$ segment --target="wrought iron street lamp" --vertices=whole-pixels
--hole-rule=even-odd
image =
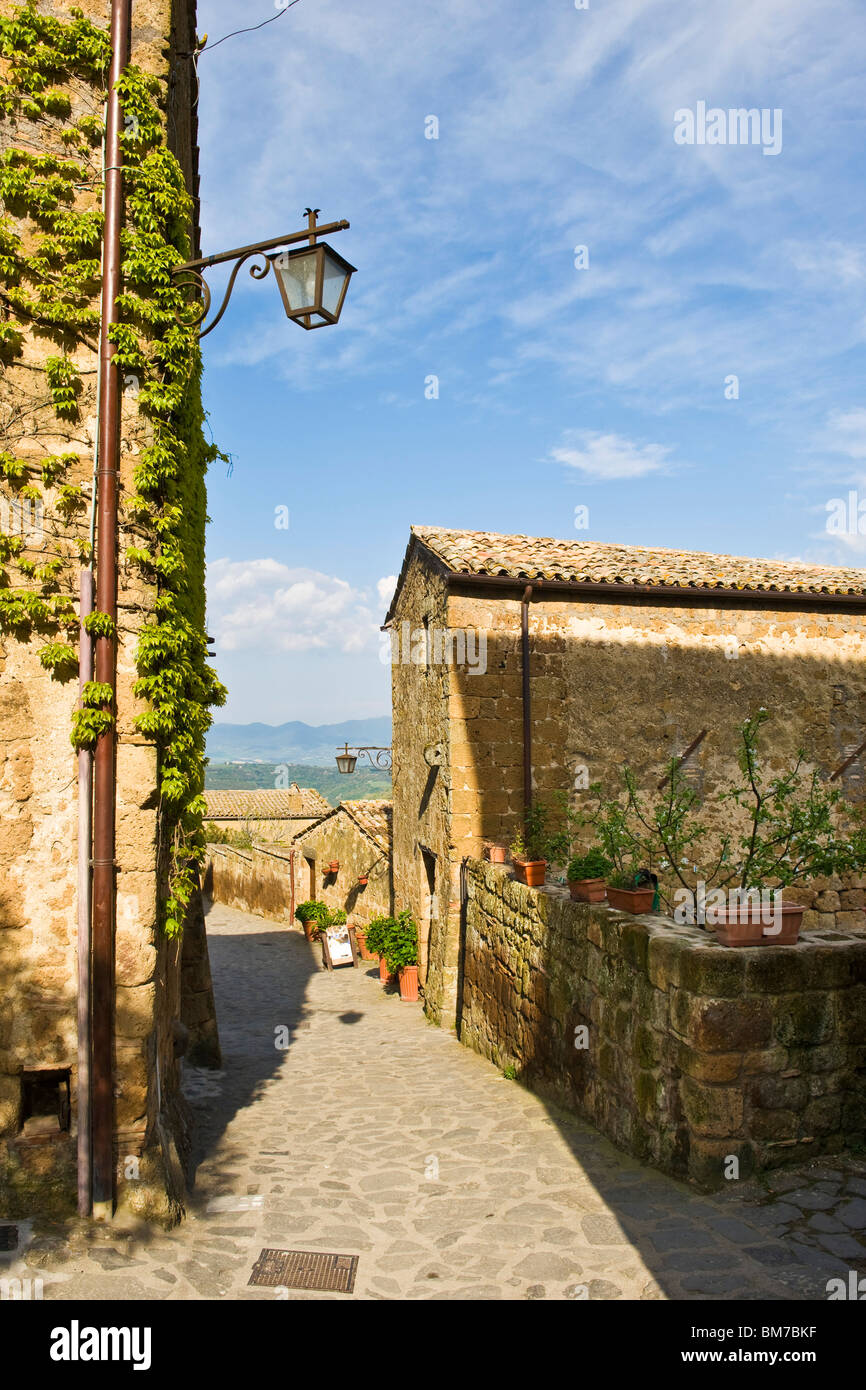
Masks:
[[[336,758],[339,773],[350,774],[354,772],[359,757],[366,757],[372,767],[388,770],[392,767],[392,751],[390,746],[349,746],[347,743],[342,751],[338,750]]]
[[[250,276],[264,280],[273,265],[281,299],[288,317],[307,330],[336,323],[339,319],[354,266],[318,238],[349,228],[349,222],[344,220],[319,226],[317,222],[318,209],[306,208],[308,225],[306,230],[183,263],[173,269],[172,274],[177,284],[194,288],[202,296],[200,304],[190,306],[191,314],[182,319],[189,327],[204,322],[211,307],[211,294],[202,273],[214,265],[235,261],[220,308],[206,328],[201,329],[199,336],[204,337],[216,327],[225,312],[241,267],[252,258],[259,258],[250,267]],[[309,243],[294,250],[280,249],[305,241]]]

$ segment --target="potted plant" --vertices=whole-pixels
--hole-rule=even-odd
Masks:
[[[600,847],[594,847],[583,855],[574,854],[569,862],[567,870],[567,880],[572,900],[588,902],[602,902],[606,896],[605,876],[613,870],[612,862]]]
[[[366,946],[372,959],[378,956],[380,981],[387,984],[392,978],[389,974],[386,958],[386,952],[391,931],[393,930],[394,919],[386,916],[380,916],[373,919],[368,925],[366,931]]]
[[[309,900],[298,905],[295,911],[295,916],[302,926],[307,940],[312,940],[316,926],[324,904]]]
[[[369,879],[369,874],[364,873],[359,876],[357,882],[360,887],[364,887],[367,886]]]
[[[354,928],[360,957],[364,960],[372,960],[376,959],[376,955],[371,951],[368,942],[368,927],[363,926]]]
[[[566,828],[568,813],[563,797],[561,809],[563,821],[557,828],[552,823],[552,813],[543,803],[535,802],[528,808],[524,818],[524,823],[511,844],[512,860],[517,878],[529,886],[536,887],[544,885],[549,860],[561,860],[568,855],[568,833]]]
[[[326,866],[326,873],[329,875],[334,875],[338,872],[340,865],[338,860],[330,861]]]
[[[401,1002],[416,1002],[418,998],[418,936],[417,925],[408,909],[403,909],[392,919],[386,945],[386,963],[389,973],[398,975]]]
[[[800,749],[791,769],[769,779],[762,774],[759,752],[759,731],[771,716],[764,707],[741,725],[741,743],[738,761],[742,777],[741,784],[723,793],[720,799],[748,812],[748,818],[738,844],[740,855],[730,870],[720,876],[720,887],[728,889],[728,903],[713,909],[716,938],[724,945],[756,944],[789,945],[798,941],[805,905],[783,900],[783,892],[806,879],[862,868],[863,847],[858,834],[847,838],[837,829],[836,818],[842,795],[839,789],[824,790],[817,768],[806,779],[803,770],[805,751]],[[727,859],[728,839],[723,857]]]
[[[656,888],[649,871],[632,866],[623,870],[613,870],[606,879],[607,900],[610,906],[636,915],[653,911]]]
[[[491,863],[496,863],[505,864],[507,857],[507,850],[505,846],[500,844],[490,843],[487,847],[488,858]]]

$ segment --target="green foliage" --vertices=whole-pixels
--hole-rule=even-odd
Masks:
[[[113,703],[114,693],[112,686],[106,682],[88,681],[83,687],[81,693],[81,703],[85,708],[98,709]]]
[[[605,877],[613,868],[612,862],[601,848],[594,847],[584,854],[572,856],[568,864],[567,877],[571,882]]]
[[[197,330],[177,323],[186,301],[171,279],[171,268],[188,257],[192,205],[179,163],[166,146],[157,80],[130,66],[118,83],[125,119],[123,137],[126,222],[122,232],[123,292],[117,301],[124,321],[112,330],[118,369],[135,371],[140,380],[138,407],[151,423],[152,443],[141,453],[129,515],[149,529],[149,546],[131,547],[130,558],[153,564],[158,586],[155,616],[141,631],[136,657],[139,677],[134,690],[151,705],[136,721],[137,729],[156,741],[159,757],[161,839],[169,843],[170,873],[163,928],[170,937],[179,933],[204,851],[203,796],[204,737],[210,721],[209,707],[223,702],[226,694],[207,662],[203,593],[206,468],[219,452],[204,441]],[[100,208],[74,206],[78,187],[99,187],[85,160],[101,134],[101,120],[92,114],[71,122],[71,105],[61,85],[73,76],[91,83],[102,103],[110,56],[109,35],[74,8],[68,20],[42,14],[31,0],[0,19],[0,55],[6,61],[0,83],[0,116],[50,123],[71,157],[36,152],[38,144],[7,148],[0,156],[0,203],[15,216],[28,216],[35,232],[29,252],[6,216],[0,217],[0,259],[6,315],[0,326],[0,361],[20,355],[26,323],[59,346],[43,363],[52,405],[59,419],[77,419],[82,382],[71,353],[100,322],[95,300],[103,219]],[[17,633],[77,627],[70,598],[11,590],[6,577],[0,582],[0,629]],[[86,704],[73,715],[72,741],[75,747],[91,747],[114,722],[109,711]],[[56,512],[68,523],[88,504],[82,487],[63,484],[55,497]],[[26,464],[2,454],[0,472],[13,486],[28,485]],[[52,488],[75,455],[62,455],[42,463],[42,482]],[[95,613],[83,624],[92,637],[114,638],[116,628],[108,615]],[[43,647],[45,668],[60,671],[62,643]],[[45,566],[31,569],[45,587],[56,583],[56,572]],[[20,550],[10,537],[0,543],[0,559],[12,559]],[[77,540],[80,555],[89,559],[89,543]]]
[[[395,973],[402,967],[418,963],[418,933],[417,926],[409,909],[403,909],[394,916],[382,916],[375,918],[368,924],[365,934],[367,948],[371,953],[385,957],[389,973]]]
[[[93,748],[100,737],[111,729],[114,721],[111,713],[100,709],[82,708],[73,713],[70,739],[76,750]]]
[[[303,924],[319,919],[323,906],[322,902],[308,900],[297,905],[295,912],[295,916],[299,922]]]
[[[39,660],[41,665],[50,672],[55,679],[62,680],[69,678],[78,673],[78,658],[74,647],[69,644],[56,642],[48,642],[39,652]]]
[[[60,418],[69,419],[77,418],[78,410],[77,397],[81,388],[81,379],[75,364],[65,357],[53,357],[46,358],[45,369],[55,411]]]
[[[109,614],[96,610],[85,616],[82,624],[86,632],[93,638],[110,638],[114,636],[116,629],[115,622]]]
[[[569,857],[573,816],[568,808],[567,799],[561,792],[554,800],[554,805],[550,806],[538,801],[532,803],[525,816],[523,825],[514,838],[511,845],[512,854],[528,861],[562,862]]]

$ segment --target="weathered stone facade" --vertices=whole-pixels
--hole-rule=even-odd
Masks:
[[[42,638],[25,641],[4,634],[0,639],[0,803],[4,829],[0,851],[0,987],[5,1003],[0,1025],[0,1213],[74,1208],[77,1063],[76,1014],[76,926],[77,766],[70,740],[71,716],[77,702],[77,681],[52,680],[37,660]],[[186,1120],[180,1100],[175,1021],[181,1016],[180,941],[167,942],[157,924],[157,896],[165,891],[165,864],[158,851],[157,755],[153,743],[132,727],[145,706],[133,693],[136,647],[141,628],[154,615],[157,590],[136,566],[120,561],[118,576],[116,863],[115,1130],[119,1198],[144,1215],[173,1219],[182,1203]],[[197,162],[192,65],[187,56],[195,45],[195,0],[138,0],[132,10],[131,61],[159,79],[169,145],[180,161],[190,191],[197,196]],[[36,409],[34,433],[16,434],[14,403],[20,393],[33,393],[35,367],[43,364],[47,350],[36,334],[25,334],[23,357],[3,371],[3,447],[37,466],[48,455],[72,450],[79,458],[62,481],[82,487],[89,501],[96,422],[96,351],[80,346],[72,354],[83,383],[77,421],[61,424],[47,402]],[[68,1076],[71,1115],[63,1133],[31,1142],[20,1128],[27,1075],[52,1070]],[[41,563],[46,552],[74,555],[74,542],[88,539],[89,507],[64,526],[56,515],[52,490],[46,487],[44,540],[26,553]],[[133,491],[133,469],[149,435],[131,393],[122,405],[119,489],[122,499]],[[75,82],[68,88],[75,116],[102,109],[90,90]],[[99,26],[108,27],[111,6],[97,0],[79,0],[79,9]],[[28,138],[25,122],[0,124],[3,141]],[[43,12],[69,19],[75,5],[59,2],[37,6]],[[47,145],[44,125],[29,132],[43,153],[64,153]],[[98,190],[79,193],[77,207],[99,206]],[[120,519],[119,554],[136,538]],[[128,1157],[139,1158],[138,1179],[132,1177]],[[77,561],[68,587],[77,599]],[[9,15],[15,6],[0,0],[0,14]]]
[[[526,1085],[581,1113],[618,1144],[645,1161],[707,1187],[720,1186],[726,1179],[862,1142],[866,1128],[866,936],[816,927],[795,946],[728,949],[715,942],[710,932],[657,917],[642,918],[573,902],[561,889],[534,890],[517,883],[504,868],[473,860],[467,866],[460,1040],[504,1067],[512,1065]]]
[[[394,907],[390,824],[391,804],[381,801],[344,802],[294,841],[295,903],[310,900],[322,901],[331,909],[341,908],[346,911],[349,923],[361,929],[376,916],[392,914]],[[327,867],[332,861],[339,864],[338,872],[331,874]],[[362,876],[368,878],[365,886],[358,882]]]
[[[847,592],[816,597],[817,581],[810,592],[781,591],[788,572],[775,586],[717,597],[709,586],[674,595],[619,581],[562,594],[537,579],[528,602],[530,712],[533,796],[543,801],[564,790],[579,808],[581,788],[598,781],[615,794],[627,763],[644,791],[654,788],[672,756],[681,756],[700,732],[707,732],[683,770],[707,798],[703,810],[712,822],[714,790],[736,775],[739,725],[763,705],[773,714],[763,733],[766,766],[771,775],[790,763],[801,746],[823,774],[835,771],[866,737],[866,604]],[[430,1016],[453,1022],[459,990],[459,866],[464,857],[480,855],[485,841],[510,844],[523,818],[523,732],[521,596],[532,574],[511,578],[500,572],[498,548],[513,542],[531,560],[532,548],[567,544],[415,528],[389,618],[390,628],[484,634],[485,663],[400,661],[393,666],[395,892],[424,922],[427,909],[423,849],[437,864],[437,889],[428,931],[426,999]],[[835,885],[808,888],[806,925],[866,926],[861,889],[848,889],[844,905]],[[458,553],[464,536],[481,555],[470,581],[452,555],[445,561],[436,549],[443,535]],[[840,780],[852,802],[863,798],[863,763],[857,758]],[[423,752],[433,743],[442,750],[441,767],[430,769]],[[719,557],[730,565],[771,567],[771,562],[739,562]],[[711,562],[717,557],[679,556],[682,561]],[[662,563],[670,552],[640,552]],[[827,572],[840,575],[854,589],[850,571]]]

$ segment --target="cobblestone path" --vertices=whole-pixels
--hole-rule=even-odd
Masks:
[[[355,1296],[364,1299],[825,1299],[827,1279],[866,1269],[866,1163],[850,1161],[775,1174],[772,1187],[740,1187],[710,1199],[624,1156],[588,1126],[530,1094],[441,1030],[427,1024],[420,1008],[384,991],[371,964],[324,973],[318,952],[297,931],[216,905],[207,919],[225,1069],[216,1073],[185,1068],[185,1087],[198,1120],[197,1173],[188,1219],[172,1232],[124,1227],[22,1227],[26,1250],[0,1259],[0,1275],[43,1278],[45,1299],[274,1299],[275,1290],[250,1287],[247,1280],[262,1248],[273,1247],[359,1255]],[[280,1028],[288,1029],[289,1048],[276,1048]],[[328,1297],[289,1290],[288,1298]]]

